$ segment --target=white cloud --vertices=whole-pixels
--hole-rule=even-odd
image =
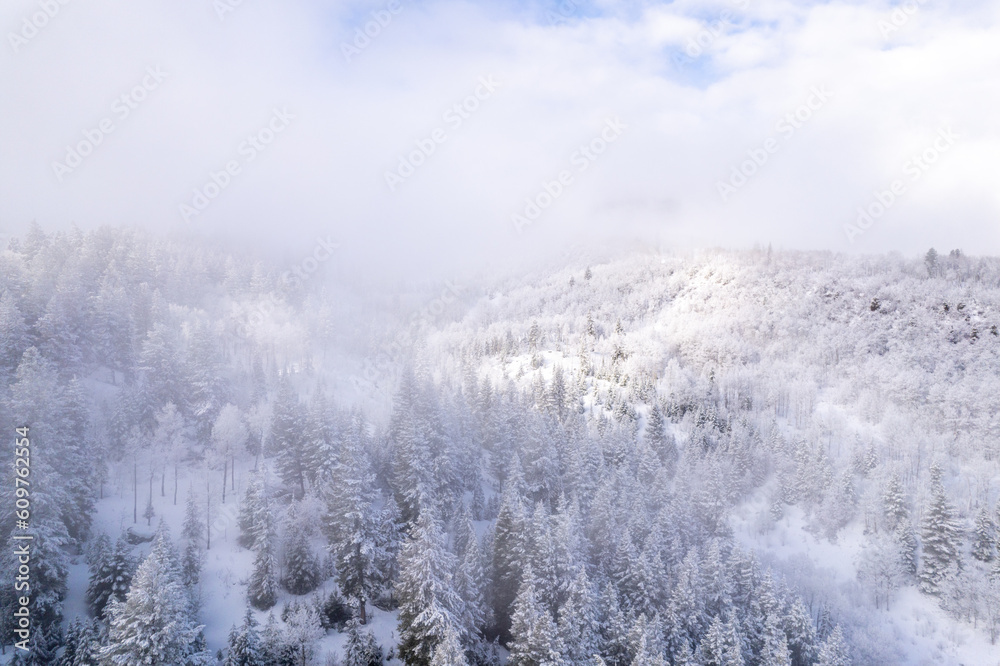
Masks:
[[[197,218],[195,230],[305,251],[320,231],[341,241],[344,260],[360,267],[448,272],[545,253],[560,254],[565,244],[645,237],[664,244],[749,245],[759,241],[785,247],[917,252],[931,246],[1000,253],[995,157],[999,143],[994,119],[1000,95],[1000,32],[996,3],[925,3],[885,39],[879,27],[894,11],[889,3],[748,1],[745,12],[734,3],[603,3],[562,25],[550,26],[537,7],[507,11],[490,2],[408,2],[349,64],[340,49],[384,2],[341,4],[332,9],[318,3],[247,0],[220,22],[210,2],[125,4],[96,0],[68,3],[15,54],[8,42],[0,58],[0,223],[16,230],[34,218],[48,226],[132,223],[170,230],[185,228],[177,207],[229,160],[240,159],[239,144],[266,124],[274,108],[287,108],[297,119]],[[842,226],[945,124],[962,138],[893,209],[852,246]],[[516,234],[509,218],[613,115],[629,123],[629,130],[525,234]],[[62,184],[53,176],[52,163],[106,115],[115,99],[139,83],[147,66],[160,65],[170,75]],[[473,92],[479,77],[492,73],[503,83],[396,192],[389,192],[382,175],[437,126],[446,110]],[[816,84],[835,93],[725,205],[715,186],[775,131],[775,122],[801,105]],[[735,18],[684,69],[671,58],[728,8]],[[38,1],[17,0],[0,9],[0,27],[15,32],[39,7]]]

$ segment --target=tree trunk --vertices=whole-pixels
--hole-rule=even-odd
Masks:
[[[231,489],[235,493],[235,454],[233,454],[231,460],[232,460]]]
[[[137,523],[137,461],[134,460],[133,477],[134,496],[133,519],[133,523]]]
[[[226,494],[226,490],[228,478],[228,464],[224,463],[224,477],[222,487],[222,504],[225,504]]]
[[[177,503],[178,487],[178,465],[175,461],[174,469],[175,475],[175,483],[173,499],[173,503],[176,507]]]
[[[161,498],[165,496],[165,480],[166,470],[164,466],[161,471]]]
[[[359,620],[361,625],[367,625],[366,602],[363,596],[359,600]]]
[[[210,550],[211,529],[210,522],[210,484],[208,481],[206,484],[206,550]]]

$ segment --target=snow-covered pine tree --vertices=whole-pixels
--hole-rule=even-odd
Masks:
[[[666,430],[666,421],[658,404],[654,403],[649,410],[643,436],[645,440],[658,456],[672,477],[676,466],[679,454],[675,440]]]
[[[584,567],[580,566],[566,593],[566,600],[559,609],[557,628],[564,659],[567,663],[584,663],[599,651],[599,628],[597,622],[594,595]]]
[[[765,621],[763,644],[763,648],[760,655],[760,663],[769,666],[792,666],[792,660],[786,635],[776,615],[772,613]],[[813,662],[803,662],[808,664]]]
[[[306,594],[315,590],[321,581],[320,563],[311,546],[312,526],[297,503],[293,502],[288,511],[288,518],[286,522],[285,562],[283,585],[290,593],[298,595]]]
[[[653,647],[645,634],[640,637],[640,641],[637,649],[635,657],[631,663],[631,666],[668,666],[666,661],[662,653]]]
[[[132,549],[122,534],[116,542],[113,548],[97,555],[91,565],[91,571],[87,591],[87,601],[96,617],[104,617],[109,602],[113,600],[125,601],[129,589],[138,564],[132,553]]]
[[[838,626],[833,629],[830,635],[822,645],[819,651],[818,661],[816,662],[816,666],[851,666],[852,662],[844,638],[841,628]]]
[[[221,666],[271,666],[271,662],[265,653],[261,638],[257,629],[257,623],[249,607],[245,614],[243,624],[239,627],[234,626],[229,633],[227,651]]]
[[[887,530],[891,532],[896,530],[898,526],[909,521],[909,513],[903,488],[898,473],[893,473],[889,478],[881,496],[885,517],[885,523]]]
[[[698,646],[697,655],[699,662],[702,666],[744,666],[741,641],[735,622],[723,622],[720,617],[716,615],[712,620],[707,633]]]
[[[631,655],[631,647],[629,643],[629,623],[621,607],[616,589],[611,581],[606,581],[598,600],[598,622],[600,629],[600,639],[601,655],[609,666],[625,665],[629,662]]]
[[[387,582],[394,544],[389,543],[392,530],[382,520],[374,505],[377,495],[375,478],[370,469],[368,458],[354,431],[341,444],[340,455],[323,487],[326,505],[323,520],[323,531],[327,538],[341,592],[355,602],[359,619],[363,625],[367,620],[366,602],[374,597]]]
[[[265,502],[258,512],[259,530],[254,548],[255,556],[253,567],[247,588],[247,594],[250,605],[259,610],[268,610],[276,603],[278,589],[277,568],[273,551],[274,534],[273,521],[271,516],[269,504]]]
[[[494,625],[493,635],[499,636],[501,643],[506,643],[510,638],[510,616],[521,580],[522,567],[527,558],[525,540],[526,522],[524,506],[518,490],[519,473],[510,475],[504,484],[499,511],[494,527],[491,574]],[[519,470],[516,457],[511,468]]]
[[[383,650],[370,631],[361,631],[359,622],[353,618],[348,624],[348,636],[344,649],[344,666],[383,666]]]
[[[208,665],[215,662],[210,653],[199,648],[202,627],[194,624],[190,617],[190,606],[181,581],[176,557],[166,529],[161,527],[149,555],[136,571],[131,588],[124,602],[112,601],[110,605],[108,644],[101,651],[102,664],[109,666],[134,666],[138,664],[163,664]]]
[[[451,585],[456,565],[455,557],[446,549],[443,535],[430,507],[422,507],[410,538],[404,544],[399,556],[400,574],[395,586],[399,601],[399,656],[410,666],[428,666],[435,647],[442,641],[449,626],[460,632],[461,602]]]
[[[469,666],[469,663],[463,650],[458,632],[454,626],[448,626],[442,639],[434,649],[429,666]],[[378,665],[365,665],[363,666],[376,666]]]
[[[99,620],[95,618],[80,622],[71,659],[69,660],[70,651],[68,645],[66,650],[61,657],[62,663],[56,662],[58,666],[100,666],[100,653],[103,647],[107,642],[107,627]]]
[[[486,519],[486,500],[481,479],[474,483],[473,488],[470,509],[473,520],[481,521]]]
[[[982,562],[989,562],[993,560],[995,543],[997,537],[994,526],[987,508],[984,505],[978,512],[975,523],[972,550],[971,554],[976,559]]]
[[[414,522],[420,507],[429,501],[433,485],[432,454],[432,443],[435,427],[427,413],[427,406],[421,398],[422,389],[410,369],[405,369],[402,375],[395,399],[389,429],[389,436],[391,444],[391,479],[395,499],[406,522]]]
[[[6,379],[12,376],[21,360],[29,341],[24,318],[13,291],[4,289],[0,296],[0,378]]]
[[[193,492],[189,492],[186,500],[185,517],[181,533],[183,546],[181,562],[182,570],[182,579],[185,585],[191,588],[195,587],[198,583],[201,570],[203,553],[202,548],[202,543],[204,536],[204,527],[201,517],[201,513],[197,506]]]
[[[537,581],[530,562],[523,571],[521,585],[514,603],[514,608],[511,619],[511,641],[509,645],[510,654],[509,663],[513,666],[558,666],[561,662],[560,647],[558,643],[559,636],[555,624],[545,602],[537,597],[536,589]]]
[[[313,643],[321,638],[324,634],[318,614],[312,604],[299,604],[289,615],[285,623],[285,642],[294,647],[294,651],[297,656],[299,666],[307,666],[313,651]]]
[[[486,581],[483,563],[483,556],[469,512],[463,508],[456,525],[455,547],[458,564],[455,576],[455,592],[461,600],[463,612],[461,616],[462,627],[466,636],[479,636],[485,629],[488,613],[484,592]]]
[[[289,642],[287,633],[283,625],[279,624],[273,613],[269,613],[267,621],[261,632],[261,645],[265,658],[265,665],[270,666],[297,666],[298,662],[297,646],[293,645]]]
[[[314,391],[306,412],[302,437],[306,463],[306,477],[309,482],[315,484],[318,479],[324,478],[336,460],[335,439],[341,433],[335,433],[335,417],[327,401],[324,383],[320,380]]]
[[[941,478],[940,468],[933,468],[931,474],[931,500],[923,518],[921,526],[922,553],[919,577],[921,591],[931,594],[938,594],[940,584],[949,566],[959,561],[960,551],[960,531],[955,519],[955,513],[947,498]]]
[[[266,483],[267,469],[263,465],[251,473],[247,487],[239,506],[238,523],[240,530],[238,542],[243,548],[254,549],[259,535],[269,527],[261,522],[266,507],[269,511],[269,501]]]
[[[815,627],[809,612],[800,597],[796,596],[787,603],[786,610],[781,620],[781,624],[786,637],[791,656],[793,666],[809,666],[815,662],[818,642]]]
[[[271,453],[275,456],[275,468],[283,483],[283,488],[299,499],[305,494],[305,485],[308,469],[308,463],[303,434],[304,420],[298,394],[286,373],[279,381],[277,394],[274,402],[269,441]]]
[[[192,327],[182,370],[182,380],[185,386],[184,398],[198,433],[203,442],[211,439],[212,429],[228,396],[227,386],[221,360],[223,357],[218,338],[209,327],[202,322],[198,322]]]

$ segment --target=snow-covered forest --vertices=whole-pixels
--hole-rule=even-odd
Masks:
[[[815,666],[1000,663],[1000,260],[944,250],[915,257],[776,252],[635,253],[512,278],[469,280],[443,298],[441,284],[421,296],[361,298],[342,283],[282,280],[283,266],[125,229],[48,233],[36,226],[0,253],[0,423],[6,438],[27,425],[31,440],[31,636],[27,651],[16,649],[18,597],[12,584],[0,586],[2,661],[24,665],[439,666]],[[7,544],[17,528],[13,447],[4,446],[0,521]],[[4,582],[16,580],[19,562],[10,547],[0,562]]]

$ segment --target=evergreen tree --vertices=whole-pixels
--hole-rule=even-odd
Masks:
[[[797,597],[790,602],[781,622],[790,652],[793,666],[808,666],[814,663],[816,657],[817,643],[816,632],[810,615],[801,598]]]
[[[433,485],[432,470],[434,440],[438,433],[430,413],[431,409],[422,398],[420,389],[412,372],[407,369],[402,376],[393,406],[393,412],[389,428],[391,447],[391,479],[396,502],[400,508],[403,518],[407,522],[414,522],[420,507],[430,502]]]
[[[661,652],[655,649],[644,633],[641,637],[635,657],[631,663],[631,666],[668,666]]]
[[[112,601],[110,607],[108,644],[101,652],[102,663],[115,666],[134,666],[140,664],[208,665],[214,661],[208,653],[200,648],[201,626],[194,625],[190,618],[190,607],[180,577],[177,558],[165,529],[160,529],[150,553],[137,570],[130,590],[124,602]]]
[[[563,650],[564,659],[568,664],[583,663],[599,652],[599,629],[596,616],[594,598],[585,568],[580,567],[576,576],[572,581],[567,591],[566,600],[559,610],[557,631]]]
[[[465,634],[469,636],[478,635],[485,627],[488,612],[484,592],[486,580],[483,565],[483,555],[468,510],[462,509],[456,530],[455,545],[458,566],[455,577],[455,591],[462,603],[463,612],[461,618]]]
[[[138,564],[132,554],[131,547],[122,535],[116,542],[112,550],[101,549],[97,552],[91,566],[91,572],[87,592],[87,601],[96,617],[104,616],[109,602],[113,600],[124,602],[126,598]]]
[[[909,514],[903,489],[898,474],[892,473],[882,493],[882,499],[885,515],[886,526],[889,531],[894,531],[902,524],[909,521]]]
[[[387,515],[378,513],[374,506],[377,495],[374,475],[370,471],[368,459],[355,432],[350,434],[342,443],[339,459],[332,469],[329,482],[325,486],[326,510],[323,521],[323,528],[329,542],[337,577],[342,593],[357,603],[359,619],[363,625],[367,619],[366,602],[373,597],[386,585],[394,549],[391,520]]]
[[[193,587],[198,584],[202,563],[202,541],[204,533],[204,526],[202,522],[200,512],[197,507],[193,491],[189,492],[186,503],[185,517],[181,533],[183,543],[182,564],[182,580],[186,586]]]
[[[13,292],[5,289],[0,294],[0,378],[7,378],[13,375],[28,345],[27,327],[20,308]]]
[[[738,631],[733,622],[724,622],[717,616],[712,619],[707,633],[699,645],[697,658],[700,666],[743,666],[742,646]]]
[[[287,522],[285,551],[285,575],[283,581],[284,587],[290,592],[297,595],[306,594],[315,590],[321,581],[320,564],[311,547],[312,526],[294,502],[289,509],[289,516]]]
[[[940,469],[932,471],[931,501],[923,519],[921,527],[922,551],[921,568],[919,576],[921,590],[931,594],[938,594],[940,585],[949,566],[959,561],[960,533],[954,515],[954,511],[947,499],[940,477]]]
[[[985,505],[978,513],[975,524],[972,551],[972,556],[976,559],[982,562],[988,562],[993,561],[995,541],[994,526]]]
[[[217,336],[203,322],[199,322],[192,327],[184,365],[181,366],[180,379],[186,385],[186,403],[200,438],[204,441],[212,441],[212,430],[227,398],[227,385],[220,360],[222,356]]]
[[[561,662],[556,627],[551,615],[542,600],[538,599],[536,592],[536,579],[529,563],[523,572],[521,585],[515,601],[511,622],[510,665],[515,666],[557,666]]]
[[[499,636],[501,643],[506,643],[510,638],[510,616],[514,600],[521,582],[521,572],[523,564],[526,560],[525,527],[526,520],[522,501],[517,489],[519,480],[519,468],[516,457],[512,467],[516,472],[509,476],[504,485],[500,508],[494,527],[491,574],[494,627],[493,635]]]
[[[453,626],[448,626],[442,639],[434,649],[430,663],[430,666],[470,666],[463,649],[457,631]]]
[[[435,647],[444,639],[449,627],[460,631],[461,601],[450,585],[456,566],[455,557],[445,548],[444,538],[431,509],[425,507],[420,512],[418,521],[409,540],[404,544],[399,556],[400,570],[396,591],[399,598],[399,655],[409,666],[428,666]]]
[[[602,656],[609,666],[623,666],[629,663],[631,656],[631,646],[629,640],[629,628],[627,619],[624,614],[614,585],[609,580],[602,589],[598,603],[598,620],[600,628],[600,639]]]
[[[658,456],[671,475],[676,467],[679,454],[674,438],[667,433],[665,420],[659,405],[654,403],[649,411],[644,432],[644,439]]]
[[[318,613],[311,604],[300,604],[289,615],[286,621],[286,629],[285,642],[294,647],[294,651],[297,656],[299,666],[307,666],[312,652],[312,644],[324,635]]]
[[[243,624],[238,628],[234,626],[229,633],[227,654],[221,666],[270,666],[269,661],[266,657],[260,636],[257,630],[257,623],[253,616],[252,611],[248,608],[245,614]]]
[[[818,660],[815,666],[851,666],[851,661],[843,635],[841,628],[837,625],[820,648]]]
[[[277,569],[273,552],[273,523],[269,507],[266,502],[259,512],[260,530],[257,536],[254,548],[255,552],[255,558],[251,575],[247,589],[247,594],[250,605],[259,610],[268,610],[275,604],[277,597]]]
[[[763,649],[760,655],[760,663],[769,666],[792,666],[792,660],[786,635],[776,617],[773,613],[765,620]],[[808,664],[813,662],[799,662]]]
[[[298,500],[305,494],[305,483],[308,472],[308,462],[303,432],[303,417],[298,395],[287,373],[280,380],[276,397],[274,402],[269,443],[276,460],[276,470],[283,482],[283,487],[293,493]]]
[[[251,473],[247,488],[239,506],[238,523],[240,530],[238,541],[243,548],[255,549],[257,542],[261,535],[272,527],[264,520],[266,515],[270,515],[268,494],[266,486],[266,468],[262,467]]]
[[[383,651],[370,631],[362,632],[358,621],[354,618],[348,625],[348,636],[344,650],[344,666],[381,666],[383,662]]]
[[[322,380],[314,391],[307,411],[303,433],[303,442],[305,457],[307,461],[306,472],[307,480],[314,485],[318,480],[326,477],[337,458],[337,454],[334,444],[336,436],[334,425],[334,418],[327,401]]]
[[[298,660],[297,647],[289,642],[289,637],[283,626],[279,625],[273,614],[269,614],[268,619],[261,633],[261,645],[267,666],[297,666]]]

